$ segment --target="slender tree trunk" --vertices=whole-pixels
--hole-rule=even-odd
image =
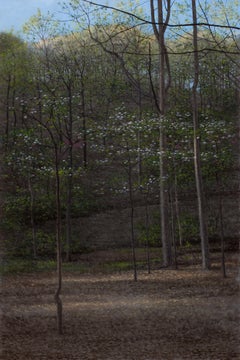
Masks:
[[[133,265],[134,277],[134,281],[137,281],[137,270],[136,259],[135,242],[134,225],[134,206],[132,202],[131,205],[131,236],[132,254]]]
[[[82,88],[81,92],[82,108],[82,115],[83,121],[82,125],[83,133],[83,164],[84,168],[87,168],[88,164],[87,151],[87,130],[86,113],[85,96],[84,83],[82,78],[81,80],[81,84]]]
[[[175,228],[175,216],[173,202],[173,193],[172,188],[169,193],[170,195],[170,199],[171,217],[171,229],[173,245],[174,253],[174,261],[175,269],[178,269],[177,256],[177,247],[176,243]]]
[[[57,310],[57,327],[59,335],[63,334],[63,313],[61,296],[62,286],[62,231],[61,209],[60,186],[59,163],[60,151],[58,147],[59,142],[61,143],[60,135],[62,134],[61,127],[59,125],[58,132],[59,138],[55,140],[55,133],[52,131],[56,129],[55,124],[52,128],[53,121],[48,121],[45,123],[42,118],[41,106],[39,109],[39,118],[34,118],[48,133],[52,144],[54,149],[55,185],[55,195],[56,217],[56,250],[57,272],[57,287],[54,296],[54,300],[56,304]],[[48,118],[54,121],[55,117],[52,108]]]
[[[72,189],[73,183],[72,185],[73,161],[73,153],[72,155],[73,148],[72,143],[73,139],[72,128],[73,123],[72,102],[72,96],[71,87],[68,87],[69,105],[69,122],[67,128],[67,136],[70,143],[68,151],[68,168],[67,189],[67,194],[66,215],[66,260],[67,262],[71,261],[72,243],[72,227],[71,218],[72,198]]]
[[[220,230],[221,248],[221,264],[222,274],[225,279],[227,277],[226,273],[225,258],[225,248],[224,233],[224,229],[223,210],[223,201],[221,191],[222,191],[220,182],[221,182],[217,173],[216,174],[216,179],[217,187],[220,191],[219,198],[219,220]]]
[[[141,140],[142,134],[141,130],[138,129],[137,135],[138,157],[138,183],[139,187],[141,185],[142,177],[142,163],[141,146]],[[142,117],[142,102],[141,95],[141,91],[139,88],[138,105],[138,117],[137,121],[141,123]]]
[[[159,58],[160,62],[159,87],[159,105],[160,115],[159,122],[160,120],[159,132],[160,130],[159,139],[160,163],[160,203],[161,225],[161,236],[163,255],[163,262],[164,266],[170,266],[172,262],[172,256],[170,236],[169,225],[169,214],[168,191],[166,161],[167,161],[165,153],[166,149],[166,138],[164,128],[165,104],[166,100],[165,81],[165,45],[164,36],[163,13],[163,7],[162,0],[158,0],[158,20],[159,24],[158,35],[159,52],[160,52]]]
[[[16,82],[15,77],[14,75],[13,80],[14,84],[13,85],[12,98],[11,104],[13,111],[13,116],[14,120],[13,124],[14,132],[15,132],[17,125],[17,112],[15,106],[15,101],[16,93],[15,95],[16,91],[15,89],[16,87]]]
[[[58,285],[55,294],[54,298],[57,306],[57,315],[58,333],[61,334],[63,333],[62,322],[62,301],[60,296],[62,288],[62,255],[61,232],[61,212],[60,189],[60,179],[59,175],[58,156],[58,152],[56,144],[55,146],[55,165],[56,187],[56,208],[57,212],[56,217],[56,229],[57,261],[57,265]]]
[[[30,177],[30,173],[28,176],[28,186],[30,197],[30,216],[32,232],[32,236],[33,254],[33,258],[36,259],[37,257],[36,239],[36,228],[34,218],[34,192],[32,186],[31,180]]]
[[[68,166],[69,168],[67,182],[67,194],[66,215],[66,260],[67,262],[71,261],[72,247],[72,225],[71,218],[72,198],[72,188],[73,184],[72,183],[72,145],[69,149],[69,159]]]
[[[148,197],[148,193],[146,194],[145,203],[145,217],[146,237],[146,241],[145,245],[146,249],[147,265],[148,273],[149,275],[151,272],[150,256],[149,241],[149,214]]]
[[[10,115],[9,111],[10,101],[10,97],[11,79],[11,75],[10,77],[9,75],[8,80],[6,95],[6,120],[5,137],[6,137],[5,141],[5,145],[6,149],[8,148],[9,136]]]
[[[158,43],[159,51],[159,95],[157,99],[155,96],[155,92],[153,92],[159,113],[159,147],[160,157],[159,161],[160,179],[159,183],[160,189],[160,211],[161,233],[163,260],[163,266],[170,266],[172,262],[172,255],[169,220],[169,213],[168,192],[166,158],[165,152],[166,148],[166,138],[164,128],[164,121],[166,108],[165,107],[166,103],[167,91],[170,85],[170,79],[171,81],[169,63],[165,43],[165,33],[169,21],[171,8],[171,1],[167,0],[165,3],[167,12],[165,23],[163,19],[163,0],[157,0],[157,10],[158,22],[155,21],[155,11],[154,0],[150,0],[151,18],[154,33]],[[168,74],[168,81],[166,81],[165,72],[165,64]]]
[[[129,193],[129,197],[131,209],[131,216],[130,214],[131,222],[131,241],[132,253],[132,257],[134,276],[134,281],[137,281],[137,269],[136,260],[135,241],[134,222],[134,204],[133,193],[132,174],[132,170],[131,157],[130,155],[128,146],[127,145],[128,159],[128,173]]]
[[[84,113],[83,118],[83,162],[84,168],[87,168],[88,164],[88,160],[87,153],[88,155],[87,146],[87,135],[86,120],[86,116]]]
[[[222,274],[225,279],[227,277],[226,273],[225,258],[225,249],[224,232],[223,216],[222,201],[222,197],[220,193],[219,205],[220,221],[220,228],[221,246],[221,264]]]
[[[202,179],[201,165],[200,158],[200,132],[198,114],[198,89],[199,69],[198,46],[197,19],[196,8],[196,4],[195,0],[192,0],[192,5],[193,25],[193,36],[194,58],[194,81],[192,89],[192,103],[193,119],[194,135],[193,139],[194,145],[194,159],[195,177],[197,193],[198,207],[199,220],[200,230],[201,243],[202,257],[202,269],[209,269],[210,267],[209,249],[207,227],[205,198],[204,193]]]
[[[178,184],[176,172],[175,171],[174,178],[174,196],[175,204],[176,218],[178,229],[179,241],[179,245],[182,246],[183,242],[182,233],[182,229],[180,217],[179,201],[178,194]],[[175,166],[174,167],[175,169]]]

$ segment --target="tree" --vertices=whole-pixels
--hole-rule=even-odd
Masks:
[[[29,45],[3,37],[0,68],[1,82],[1,115],[3,119],[1,131],[7,141],[6,154],[9,164],[5,166],[7,179],[14,179],[15,184],[9,182],[8,214],[15,220],[17,205],[23,198],[22,217],[27,222],[20,224],[28,233],[38,225],[39,199],[43,199],[42,219],[56,219],[56,206],[51,206],[57,189],[56,177],[58,172],[60,184],[60,210],[66,221],[66,238],[62,241],[69,256],[76,243],[71,240],[71,218],[83,214],[79,210],[84,204],[82,191],[84,179],[87,190],[104,208],[115,200],[111,197],[109,186],[119,175],[120,156],[124,156],[126,172],[122,172],[119,181],[131,183],[134,212],[135,198],[142,204],[158,201],[160,192],[161,199],[164,264],[170,263],[171,253],[171,235],[175,235],[174,228],[178,226],[181,241],[184,245],[184,231],[181,231],[182,219],[182,196],[197,196],[194,181],[193,150],[193,136],[196,141],[196,150],[201,169],[203,189],[211,194],[217,186],[222,186],[222,178],[227,166],[231,167],[231,151],[225,154],[222,141],[221,157],[215,150],[220,145],[212,140],[215,135],[220,137],[218,128],[229,124],[236,117],[239,64],[237,56],[239,52],[238,38],[233,34],[227,34],[220,28],[211,25],[205,9],[204,15],[205,23],[197,26],[197,41],[194,52],[192,35],[186,32],[194,24],[182,24],[181,30],[169,21],[171,7],[169,2],[151,1],[153,21],[145,22],[142,17],[126,11],[123,5],[113,14],[99,12],[95,19],[86,11],[86,21],[79,20],[81,15],[81,3],[74,1],[75,6],[71,11],[78,33],[68,33],[49,17],[45,18],[38,14],[27,27],[32,36]],[[113,154],[119,146],[118,137],[108,132],[115,109],[124,104],[125,113],[121,125],[127,131],[134,127],[134,140],[128,138],[124,150],[110,169],[105,154]],[[37,170],[27,156],[27,146],[18,135],[22,132],[28,134],[31,130],[34,134],[29,141],[39,140],[47,165],[45,171],[37,152],[29,145]],[[143,199],[138,186],[148,186],[148,179],[152,176],[159,179],[159,163],[160,167],[160,191],[152,188],[151,198]],[[122,205],[131,207],[129,192],[125,191],[120,200]],[[56,164],[55,144],[57,148],[58,164]],[[40,242],[36,231],[37,250]],[[225,209],[222,209],[223,226]],[[154,126],[158,117],[158,129]],[[195,123],[194,135],[192,115]],[[128,124],[129,117],[134,124]],[[154,36],[149,25],[153,26]],[[149,124],[143,123],[148,118]]]
[[[134,120],[134,115],[130,115],[121,108],[116,110],[116,113],[109,119],[110,125],[107,131],[107,135],[111,140],[114,139],[114,148],[115,150],[111,157],[113,162],[118,164],[118,168],[123,169],[123,173],[118,178],[117,191],[127,193],[130,211],[130,234],[132,254],[133,272],[134,281],[137,281],[137,272],[136,251],[135,249],[136,245],[134,221],[135,211],[135,204],[134,193],[136,190],[136,179],[137,175],[135,169],[138,162],[138,127]]]
[[[163,6],[163,0],[157,0],[157,13],[158,15],[156,23],[155,16],[155,10],[154,1],[150,0],[151,10],[151,21],[152,19],[154,33],[158,43],[159,51],[159,98],[158,102],[159,114],[159,141],[160,163],[160,204],[161,226],[161,237],[163,252],[163,261],[165,266],[169,266],[172,262],[171,243],[170,237],[169,220],[168,190],[166,164],[166,157],[165,153],[167,144],[166,143],[166,137],[163,124],[166,111],[167,97],[167,93],[170,86],[171,80],[168,55],[167,53],[165,41],[165,33],[169,22],[171,9],[171,0],[167,1],[167,11],[165,20],[164,21]],[[168,78],[166,80],[166,67],[167,69]]]
[[[35,102],[31,103],[29,102],[26,110],[29,116],[42,130],[44,134],[48,136],[53,153],[53,159],[55,179],[55,195],[56,217],[56,246],[57,268],[57,286],[54,298],[57,308],[57,315],[58,331],[61,335],[63,331],[62,320],[62,301],[60,296],[62,288],[62,233],[61,198],[60,167],[62,144],[62,127],[63,127],[60,110],[57,104],[57,98],[56,89],[53,87],[58,84],[54,81],[57,75],[56,71],[52,69],[51,64],[53,54],[51,47],[51,43],[49,40],[50,35],[55,35],[57,29],[56,24],[49,23],[49,18],[43,17],[39,11],[37,16],[33,17],[26,26],[26,32],[29,34],[33,33],[35,41],[38,39],[36,46],[37,51],[35,52],[36,65],[41,69],[36,73],[40,76],[35,79],[36,85],[44,86],[48,92],[48,96],[43,97],[41,91],[36,98],[38,105],[38,110],[35,109]]]
[[[195,0],[192,0],[193,29],[193,38],[194,60],[194,80],[192,90],[192,105],[194,134],[193,138],[194,148],[194,159],[195,175],[197,192],[199,220],[201,241],[202,255],[202,265],[203,269],[209,269],[210,267],[209,249],[207,227],[206,212],[205,197],[203,188],[201,167],[200,154],[200,137],[199,130],[198,107],[198,98],[197,100],[198,92],[199,67],[198,52],[198,44],[197,21],[196,4]]]
[[[21,127],[25,121],[24,115],[19,112],[17,108],[16,100],[20,95],[24,102],[24,97],[28,90],[29,89],[23,87],[24,80],[28,79],[30,74],[28,70],[28,65],[30,62],[29,52],[27,46],[21,39],[10,33],[0,33],[0,75],[1,89],[0,94],[1,114],[5,119],[1,127],[1,131],[4,137],[5,150],[8,146],[10,136],[11,137],[10,133]],[[3,124],[6,128],[2,129]]]

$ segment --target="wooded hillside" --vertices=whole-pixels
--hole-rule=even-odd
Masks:
[[[97,248],[117,246],[117,242],[109,240],[115,231],[122,231],[120,246],[162,246],[159,207],[166,200],[168,229],[167,242],[171,248],[200,242],[197,196],[194,168],[194,138],[198,140],[209,240],[230,240],[239,236],[238,220],[239,172],[238,154],[239,150],[239,38],[234,28],[222,28],[206,25],[207,14],[202,10],[206,26],[199,26],[197,35],[198,57],[198,79],[195,108],[199,125],[196,133],[193,122],[193,86],[195,79],[193,35],[189,26],[170,27],[165,33],[164,58],[160,57],[159,36],[161,29],[141,22],[139,18],[123,12],[110,13],[108,8],[95,11],[95,18],[78,4],[74,2],[66,8],[75,25],[75,31],[67,31],[60,23],[38,13],[26,26],[27,42],[10,33],[0,33],[0,102],[2,166],[1,189],[3,194],[2,227],[4,234],[4,253],[6,257],[19,257],[38,258],[54,256],[56,231],[52,224],[57,221],[57,237],[61,237],[63,258],[70,261],[72,254],[95,250],[94,226],[101,226],[93,219],[102,218],[102,244],[98,241]],[[126,211],[120,226],[116,226],[122,211]],[[161,93],[160,79],[162,75],[164,88]],[[166,199],[161,198],[163,188]]]

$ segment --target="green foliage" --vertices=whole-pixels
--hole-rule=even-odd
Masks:
[[[72,213],[72,217],[81,217],[88,216],[99,209],[99,205],[95,196],[82,186],[75,186],[73,189],[73,194]]]
[[[29,209],[30,205],[30,199],[27,193],[23,191],[20,189],[16,194],[12,195],[8,195],[5,200],[3,210],[4,216],[2,220],[3,224],[6,228],[8,230],[14,229],[14,224],[17,225],[26,225],[29,223],[30,219],[30,213]]]
[[[145,246],[148,244],[148,246],[153,247],[159,246],[161,243],[161,234],[160,227],[159,214],[155,213],[153,217],[153,221],[149,223],[148,227],[146,224],[142,223],[137,224],[137,238],[139,242],[140,245]]]
[[[146,196],[155,201],[158,197],[159,163],[161,156],[165,156],[167,169],[167,183],[169,188],[188,193],[195,191],[195,182],[193,160],[193,133],[191,107],[191,89],[193,76],[192,55],[192,38],[180,30],[168,42],[167,47],[177,54],[169,54],[172,82],[169,91],[167,111],[164,121],[167,146],[163,155],[159,151],[159,118],[151,88],[158,92],[159,59],[157,54],[157,45],[151,34],[134,25],[136,19],[125,14],[94,11],[98,25],[91,28],[91,35],[86,30],[66,35],[59,22],[50,20],[50,15],[44,16],[39,12],[30,20],[25,29],[31,38],[31,47],[11,34],[0,34],[0,93],[2,101],[0,107],[2,119],[1,135],[4,140],[4,180],[7,185],[2,223],[4,229],[8,234],[6,242],[10,253],[32,256],[31,214],[36,226],[36,240],[37,252],[41,255],[54,253],[54,236],[42,230],[45,223],[56,218],[55,190],[55,159],[59,165],[61,212],[65,219],[70,182],[72,187],[71,217],[87,216],[108,206],[108,197],[118,194],[118,199],[126,198],[130,187],[128,177],[131,173],[131,186],[137,201],[145,201]],[[215,51],[201,51],[199,67],[199,101],[202,107],[199,113],[201,148],[201,161],[204,184],[208,191],[217,188],[219,179],[229,185],[228,172],[233,166],[234,126],[232,122],[236,113],[237,100],[234,82],[238,69],[235,55],[226,56],[223,52],[216,54],[219,45],[213,43],[208,31],[202,31],[199,46],[203,49],[211,48]],[[151,246],[158,244],[160,235],[159,218],[146,229],[142,224],[138,230],[140,243],[145,244],[147,237]],[[184,241],[194,241],[198,239],[198,223],[194,216],[183,214],[181,220]],[[78,0],[65,5],[67,11],[77,12],[74,17],[78,30],[87,27],[80,15],[82,9]],[[214,36],[222,50],[237,50],[235,40],[216,32]],[[72,251],[79,251],[78,237],[73,233]],[[127,5],[142,16],[141,12],[133,1]],[[87,156],[87,172],[83,165],[83,153],[84,145]],[[104,41],[101,47],[93,40],[92,36]],[[185,7],[180,7],[182,12],[187,11]]]
[[[47,232],[42,230],[43,229],[38,229],[35,234],[36,238],[36,248],[37,256],[42,257],[51,257],[55,255],[56,249],[56,238],[54,233]],[[31,235],[32,235],[30,231],[29,230],[28,235],[29,243],[32,240]]]
[[[153,222],[149,226],[147,230],[146,225],[141,223],[137,225],[138,233],[138,239],[141,245],[146,245],[147,241],[150,247],[156,246],[161,243],[160,236],[161,234],[160,229],[160,223],[156,215]],[[199,229],[198,220],[197,216],[187,213],[182,213],[180,219],[181,226],[182,232],[182,236],[184,243],[194,243],[199,240]],[[177,239],[178,237],[177,228],[175,235]]]
[[[180,215],[180,220],[182,232],[182,236],[184,243],[188,244],[193,243],[195,243],[200,238],[199,231],[199,225],[197,216],[188,213],[184,213]]]
[[[30,226],[30,194],[20,189],[14,195],[10,195],[6,197],[3,208],[4,210],[3,223],[7,230],[15,229],[15,225],[24,226]],[[38,193],[35,198],[33,211],[34,219],[35,224],[39,224],[43,223],[48,220],[55,219],[55,201],[54,197],[50,194]]]
[[[183,213],[180,217],[181,228],[182,232],[182,236],[184,243],[185,246],[189,245],[194,245],[200,238],[199,229],[198,216],[190,213]],[[219,223],[219,219],[217,214],[212,213],[208,218],[208,234],[210,239],[212,238],[216,238],[218,233]],[[178,236],[178,234],[175,235]]]

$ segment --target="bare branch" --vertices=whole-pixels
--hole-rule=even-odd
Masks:
[[[194,23],[171,24],[170,25],[167,21],[160,23],[161,22],[156,22],[154,18],[151,20],[144,19],[139,16],[125,10],[120,9],[112,6],[99,4],[89,0],[81,0],[84,2],[88,3],[88,4],[112,10],[117,11],[124,14],[134,18],[140,21],[141,21],[141,25],[143,24],[154,25],[152,26],[161,25],[166,26],[170,28],[184,27],[203,26],[230,29],[236,30],[240,30],[240,26],[229,25],[225,25],[209,23],[200,22]],[[153,0],[151,0],[152,3]]]

